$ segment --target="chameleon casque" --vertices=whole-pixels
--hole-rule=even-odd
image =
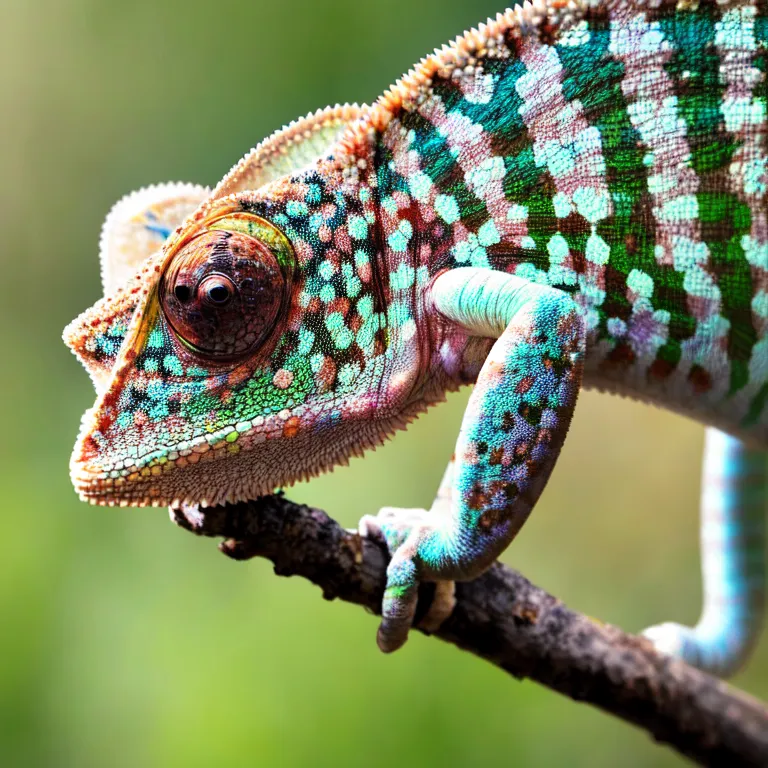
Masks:
[[[212,505],[257,497],[330,468],[380,443],[451,390],[475,382],[452,460],[430,511],[387,509],[361,522],[361,533],[384,538],[392,555],[377,642],[392,651],[406,642],[420,580],[438,581],[444,613],[450,609],[450,581],[475,578],[508,546],[541,494],[562,447],[581,386],[594,387],[663,406],[708,425],[701,506],[705,608],[696,628],[666,623],[646,631],[659,648],[715,672],[729,673],[745,658],[761,622],[765,571],[765,508],[768,480],[768,236],[766,114],[768,54],[768,3],[695,0],[632,2],[551,0],[507,11],[423,60],[371,106],[331,107],[294,122],[255,147],[212,190],[174,183],[147,188],[119,201],[106,220],[100,242],[104,297],[67,327],[64,338],[91,374],[97,391],[96,405],[86,412],[70,466],[74,485],[84,500],[107,505]]]

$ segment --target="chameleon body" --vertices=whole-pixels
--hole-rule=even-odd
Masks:
[[[80,495],[97,504],[208,505],[254,497],[329,468],[381,442],[450,390],[475,383],[453,457],[431,511],[386,509],[360,523],[363,534],[383,537],[392,553],[378,642],[385,652],[404,644],[413,617],[419,580],[437,580],[444,598],[433,619],[451,608],[446,582],[475,577],[499,555],[521,527],[542,491],[563,444],[581,385],[624,394],[691,416],[709,427],[702,503],[705,612],[695,629],[665,623],[646,632],[659,647],[715,672],[729,672],[743,659],[759,628],[763,600],[768,427],[768,242],[766,121],[768,8],[765,2],[605,2],[541,2],[506,12],[424,59],[372,106],[330,108],[293,123],[248,153],[213,191],[182,185],[154,187],[121,201],[107,220],[101,241],[105,297],[68,327],[64,337],[92,375],[99,397],[85,416],[70,466]]]

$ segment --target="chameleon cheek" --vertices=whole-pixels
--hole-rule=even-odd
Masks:
[[[245,233],[219,230],[202,232],[173,256],[162,277],[160,295],[163,312],[174,333],[184,345],[204,358],[224,361],[240,359],[251,353],[263,343],[274,327],[286,294],[286,279],[280,264],[270,249],[258,239]]]

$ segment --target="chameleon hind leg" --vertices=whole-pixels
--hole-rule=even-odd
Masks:
[[[748,655],[760,631],[764,612],[766,567],[766,502],[768,498],[768,465],[764,451],[748,447],[741,441],[711,427],[706,435],[701,507],[701,558],[703,578],[704,606],[699,622],[693,628],[667,622],[650,628],[644,632],[660,650],[680,657],[690,664],[717,674],[726,675],[735,671]]]
[[[438,277],[432,286],[430,300],[446,322],[456,324],[473,335],[497,338],[482,368],[465,413],[455,452],[455,461],[431,511],[383,509],[378,517],[361,520],[361,533],[383,535],[391,555],[377,644],[385,652],[396,650],[405,642],[415,611],[419,581],[469,580],[481,574],[510,543],[542,492],[564,440],[579,391],[584,353],[584,327],[576,306],[566,293],[510,275],[476,268],[457,268]]]

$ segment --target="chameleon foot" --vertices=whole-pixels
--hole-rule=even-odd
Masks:
[[[416,610],[419,582],[423,580],[434,580],[438,582],[433,604],[422,622],[423,629],[434,632],[451,612],[455,603],[453,596],[453,583],[441,579],[439,573],[425,563],[424,552],[430,548],[440,547],[440,537],[434,526],[434,516],[422,509],[402,509],[386,507],[376,516],[364,515],[359,524],[359,534],[364,537],[377,539],[385,543],[392,557],[387,570],[387,580],[382,609],[382,619],[377,635],[377,643],[382,652],[389,653],[400,648],[406,641]]]

